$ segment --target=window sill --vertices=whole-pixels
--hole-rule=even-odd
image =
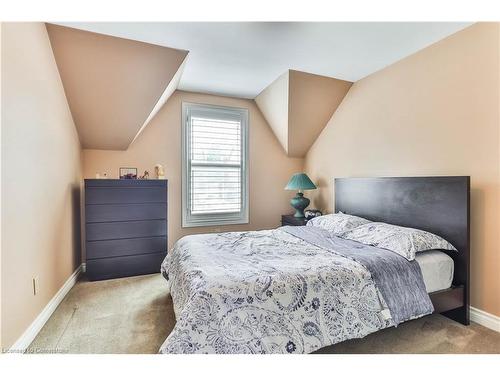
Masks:
[[[182,228],[199,227],[226,226],[224,225],[228,225],[249,224],[249,218],[239,218],[237,219],[229,219],[225,220],[221,219],[194,220],[186,221],[183,220],[182,224]]]

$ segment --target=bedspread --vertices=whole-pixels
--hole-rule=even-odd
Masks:
[[[173,330],[160,348],[160,353],[310,353],[320,348],[353,338],[359,338],[394,324],[388,305],[368,269],[360,263],[349,257],[338,254],[332,249],[314,244],[278,228],[274,230],[193,235],[180,239],[162,263],[162,274],[167,280],[172,298],[177,321]]]
[[[334,236],[324,229],[316,227],[294,226],[281,228],[289,233],[317,246],[326,248],[337,254],[350,258],[360,263],[368,269],[378,289],[386,301],[395,325],[413,319],[432,313],[434,308],[427,292],[419,264],[415,260],[409,261],[404,257],[391,251]]]

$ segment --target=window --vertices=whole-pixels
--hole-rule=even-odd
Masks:
[[[182,124],[183,128],[182,189],[182,202],[183,210],[182,215],[183,227],[234,224],[248,223],[248,184],[247,158],[248,111],[245,109],[186,103],[182,104],[183,113]]]

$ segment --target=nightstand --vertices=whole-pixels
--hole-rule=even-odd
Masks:
[[[307,221],[307,219],[303,218],[297,218],[292,214],[290,215],[282,215],[281,222],[283,227],[288,225],[291,226],[302,226],[306,225]]]

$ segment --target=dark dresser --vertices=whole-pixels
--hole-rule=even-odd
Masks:
[[[99,280],[160,272],[160,265],[167,252],[167,180],[123,180],[101,179],[85,179],[86,266],[86,272],[89,280]]]

